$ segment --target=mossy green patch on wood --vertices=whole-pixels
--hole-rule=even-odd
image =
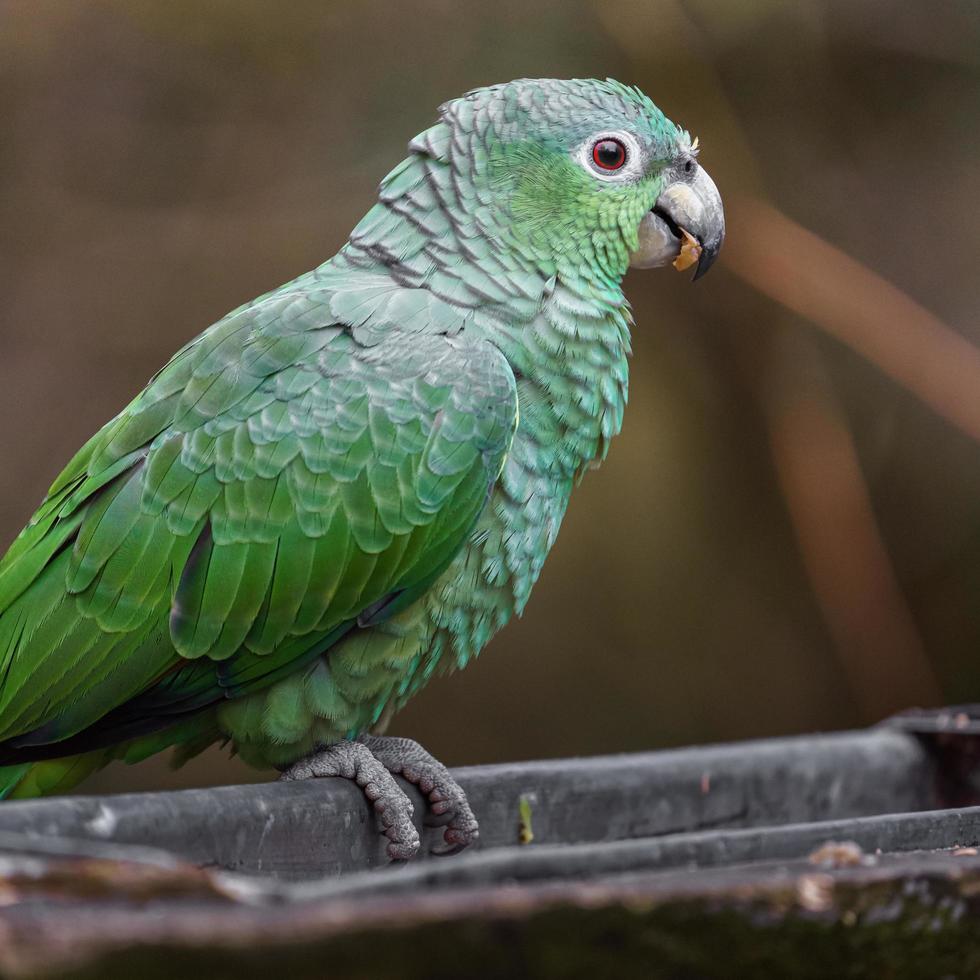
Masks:
[[[398,902],[327,903],[263,908],[177,902],[157,906],[152,917],[106,908],[100,931],[91,930],[92,911],[47,908],[45,923],[37,930],[37,910],[10,908],[0,911],[0,920],[9,930],[0,955],[0,977],[100,980],[137,976],[144,980],[162,980],[181,975],[248,980],[276,974],[295,980],[455,980],[459,978],[640,976],[648,980],[823,980],[873,977],[877,980],[931,980],[980,976],[980,865],[961,867],[950,859],[928,871],[879,868],[781,874],[777,880],[751,876],[687,894],[665,894],[649,879],[522,887],[514,886],[404,897]],[[44,932],[58,931],[57,947],[45,947]],[[814,877],[821,888],[807,886]]]

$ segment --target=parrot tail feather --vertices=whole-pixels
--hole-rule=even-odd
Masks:
[[[106,765],[112,758],[112,752],[100,750],[67,757],[31,763],[24,763],[0,767],[0,800],[34,798],[67,791],[91,774]]]

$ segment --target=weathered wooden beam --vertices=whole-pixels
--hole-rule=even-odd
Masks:
[[[684,873],[727,865],[803,860],[829,842],[849,842],[868,855],[976,847],[980,844],[980,807],[964,808],[735,829],[686,832],[612,842],[496,848],[461,856],[457,859],[354,874],[318,881],[271,886],[264,894],[291,901],[309,901],[340,897],[405,894],[443,889],[488,886],[496,882],[526,883],[547,881],[598,880],[620,875],[684,868]]]
[[[929,980],[980,975],[980,857],[945,853],[870,857],[849,867],[818,867],[807,861],[654,872],[638,871],[584,881],[506,883],[415,892],[410,901],[403,895],[361,896],[272,905],[235,900],[196,869],[154,869],[142,874],[131,868],[90,863],[68,869],[49,868],[45,875],[5,874],[4,904],[0,908],[0,975],[11,980],[168,980],[175,976],[236,980],[281,976],[296,980],[456,980],[460,978],[641,976],[650,980],[771,980],[825,980],[829,977],[887,977],[891,980]]]
[[[935,805],[936,762],[913,736],[886,729],[629,755],[507,764],[456,770],[481,822],[481,849],[518,844],[521,831],[521,800],[530,816],[534,842],[562,844],[617,841],[704,830],[798,823],[925,809]],[[0,804],[0,832],[158,846],[199,865],[291,879],[321,877],[388,864],[374,816],[359,790],[344,780],[334,779],[144,794],[61,798]],[[424,840],[428,846],[438,841],[440,830],[425,827]],[[419,823],[424,812],[421,799],[411,787]]]
[[[100,797],[76,797],[0,805],[0,977],[15,980],[105,980],[183,975],[247,980],[277,973],[295,980],[326,976],[348,979],[638,975],[657,978],[884,976],[901,978],[980,975],[980,932],[970,924],[980,912],[980,807],[937,809],[950,786],[969,797],[972,747],[955,737],[950,744],[895,728],[636,755],[481,767],[456,771],[482,821],[481,848],[451,858],[387,867],[372,813],[356,788],[340,780]],[[851,841],[845,848],[821,848],[828,840]]]

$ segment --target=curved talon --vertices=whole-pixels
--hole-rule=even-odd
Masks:
[[[433,847],[431,853],[439,855],[447,855],[455,853],[469,846],[477,840],[479,836],[478,824],[464,796],[443,832],[444,844]]]
[[[443,835],[443,844],[434,846],[429,850],[433,855],[444,856],[455,854],[472,844],[479,837],[479,831],[475,820],[470,812],[471,825],[456,824],[455,820],[448,825]]]

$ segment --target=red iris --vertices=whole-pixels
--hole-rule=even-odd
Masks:
[[[625,164],[627,154],[625,145],[617,139],[608,138],[599,141],[593,146],[592,155],[594,163],[603,170],[612,171],[618,170]]]

